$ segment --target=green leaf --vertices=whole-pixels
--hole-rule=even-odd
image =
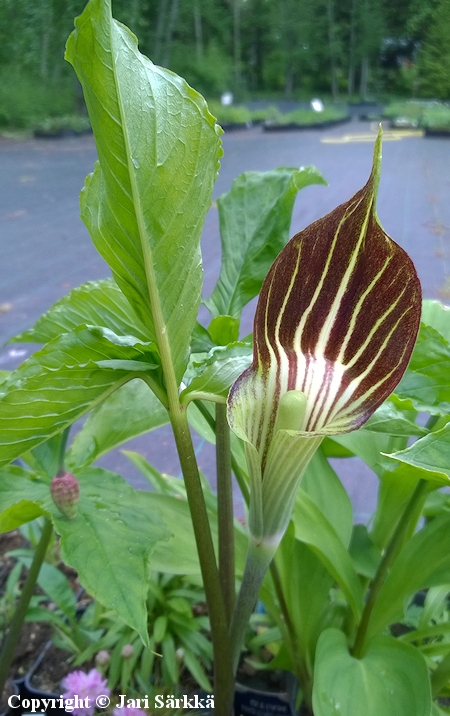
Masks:
[[[446,584],[450,583],[450,515],[447,513],[435,518],[424,528],[413,536],[403,549],[395,561],[380,591],[370,619],[367,631],[368,638],[379,633],[387,626],[403,616],[403,609],[405,600],[412,597],[419,589]]]
[[[88,178],[82,194],[82,216],[100,253],[111,267],[115,280],[156,342],[165,360],[173,365],[177,379],[181,380],[186,365],[192,329],[196,321],[201,295],[202,275],[199,241],[205,215],[211,204],[212,191],[221,154],[220,129],[209,112],[203,98],[174,73],[156,66],[139,52],[135,36],[124,26],[112,19],[110,0],[90,0],[67,43],[66,57],[73,65],[83,87],[99,158],[93,175]]]
[[[389,453],[397,443],[388,433],[378,432],[368,432],[363,429],[359,429],[349,433],[336,436],[333,437],[334,442],[342,446],[361,459],[380,476],[384,472],[385,467],[381,453]]]
[[[59,458],[62,442],[66,437],[63,431],[37,446],[21,457],[34,472],[53,478],[59,468]]]
[[[58,337],[63,333],[71,331],[83,324],[106,327],[118,335],[134,335],[144,341],[148,340],[148,332],[142,323],[133,312],[132,308],[122,292],[112,279],[106,279],[86,283],[72,291],[57,302],[45,313],[38,320],[32,328],[14,337],[11,341],[27,341],[41,343],[46,343]]]
[[[450,411],[450,383],[448,379],[450,371],[450,343],[436,330],[430,326],[421,325],[420,333],[406,373],[396,390],[396,394],[404,400],[410,400],[415,409],[435,414],[447,415]]]
[[[204,671],[202,668],[200,663],[196,656],[190,651],[186,649],[184,656],[184,663],[186,667],[192,676],[203,690],[210,694],[212,688],[211,684]]]
[[[361,430],[365,432],[376,432],[387,433],[392,436],[406,437],[413,436],[422,436],[427,434],[427,430],[414,422],[414,420],[409,419],[403,410],[396,406],[393,400],[387,399],[376,411]]]
[[[51,564],[44,562],[41,566],[37,579],[37,583],[41,588],[59,608],[70,621],[74,622],[76,617],[76,601],[75,594],[69,584],[67,577],[58,568]],[[32,558],[21,557],[20,561],[29,569],[31,565]]]
[[[152,345],[142,343],[131,336],[119,337],[107,329],[81,327],[56,339],[25,361],[0,387],[0,465],[8,463],[51,437],[72,423],[132,377],[151,373],[157,367]]]
[[[171,534],[169,540],[159,542],[152,553],[151,564],[153,570],[173,574],[200,574],[200,570],[193,529],[188,503],[182,498],[156,492],[140,492],[139,494],[142,505],[159,512],[166,524],[170,526]],[[247,548],[247,537],[243,530],[235,529],[236,573],[241,576],[244,566]],[[217,514],[209,512],[210,523],[214,542],[217,543]]]
[[[346,548],[333,527],[317,505],[306,493],[299,489],[295,505],[293,516],[296,538],[310,547],[343,590],[356,617],[360,616],[363,604],[363,595],[360,583]]]
[[[84,467],[92,463],[107,452],[122,444],[128,440],[155,429],[169,422],[168,412],[143,380],[135,379],[123,385],[92,410],[81,430],[75,437],[67,454],[66,461],[67,468]]]
[[[422,323],[432,327],[440,333],[449,344],[450,342],[450,307],[444,305],[438,301],[430,300],[423,300],[422,307],[422,315],[421,319]]]
[[[180,399],[183,404],[195,399],[226,399],[230,387],[236,379],[250,364],[252,357],[252,351],[250,346],[243,342],[237,342],[224,347],[217,347],[212,350],[203,362],[194,362],[192,368],[195,373],[187,388],[181,394]]]
[[[144,643],[148,643],[146,601],[148,589],[149,571],[148,560],[156,545],[170,537],[170,533],[158,510],[141,499],[141,494],[128,485],[120,476],[99,468],[86,468],[76,474],[80,484],[80,498],[75,518],[69,519],[62,516],[49,497],[43,505],[51,514],[56,530],[61,537],[61,554],[64,562],[78,571],[80,581],[88,592],[105,606],[112,609],[130,626],[138,631]]]
[[[403,450],[390,454],[389,457],[404,464],[417,468],[421,471],[421,477],[437,483],[441,485],[450,485],[450,463],[449,459],[450,451],[450,422],[440,430],[433,432],[418,440],[409,447]]]
[[[263,281],[271,265],[288,240],[292,210],[298,190],[310,184],[327,184],[320,173],[312,166],[300,169],[287,167],[267,172],[246,172],[234,180],[231,190],[217,200],[219,214],[222,250],[222,262],[220,276],[212,295],[204,302],[213,316],[226,315],[239,318],[243,307],[259,293]]]
[[[426,664],[423,658],[417,650],[390,637],[383,636],[373,640],[363,658],[357,660],[349,653],[345,634],[336,629],[327,629],[321,636],[318,643],[314,675],[313,706],[315,716],[362,716],[430,716],[431,704],[431,691]]]
[[[230,316],[218,315],[211,322],[208,329],[209,334],[216,345],[222,346],[226,346],[239,340],[239,320]]]
[[[156,644],[160,643],[164,638],[166,634],[167,628],[168,620],[166,615],[161,615],[156,618],[153,627],[153,639]]]
[[[393,533],[398,522],[409,500],[418,481],[422,476],[421,471],[410,468],[405,465],[397,465],[394,469],[381,471],[377,505],[374,517],[371,539],[380,551],[384,550]],[[418,508],[424,507],[421,502]],[[412,520],[413,525],[417,523]]]
[[[163,672],[168,679],[170,684],[178,684],[179,672],[175,651],[175,646],[173,637],[169,634],[164,639],[161,646],[162,654],[162,666]]]
[[[345,546],[349,545],[353,527],[353,511],[351,502],[346,491],[335,472],[330,465],[320,446],[313,456],[302,479],[301,488],[316,504],[332,526]]]
[[[191,338],[191,352],[195,354],[196,353],[207,353],[216,346],[208,330],[197,321],[194,326]]]
[[[18,466],[9,466],[0,469],[0,533],[11,531],[23,524],[29,522],[42,515],[49,514],[41,507],[49,494],[49,483],[38,478],[32,473]]]
[[[293,635],[290,631],[285,632],[284,643],[277,656],[277,667],[295,671],[296,666],[291,660],[292,649],[286,649],[287,645],[294,646],[294,653],[298,653],[306,663],[314,663],[317,639],[325,625],[329,626],[330,591],[335,581],[315,552],[308,545],[296,540],[292,523],[291,523],[275,555],[275,560],[282,585],[283,592],[294,629]],[[273,589],[273,583],[271,579],[266,578],[261,591],[261,598],[268,612],[281,629],[286,629],[283,619],[280,624],[280,610],[277,598],[273,599],[268,591]],[[281,660],[285,661],[283,665],[279,664]]]
[[[365,525],[358,524],[354,526],[349,551],[354,567],[358,574],[373,579],[381,560],[381,554],[371,539]]]

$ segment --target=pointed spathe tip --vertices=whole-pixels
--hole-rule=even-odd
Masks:
[[[369,181],[372,185],[372,190],[376,200],[377,195],[381,172],[382,158],[382,142],[383,130],[382,125],[380,122],[377,136],[375,142],[373,156],[373,160],[372,169]]]

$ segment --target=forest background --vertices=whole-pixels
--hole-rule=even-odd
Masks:
[[[386,101],[394,96],[450,99],[450,0],[113,0],[113,14],[138,34],[141,50],[156,63],[168,67],[183,76],[209,99],[219,98],[222,92],[231,91],[236,101],[244,102],[253,99],[282,99],[310,100],[314,96],[342,101],[375,100]],[[28,127],[48,116],[83,112],[82,94],[70,67],[63,59],[65,41],[73,26],[73,18],[83,10],[84,0],[0,0],[0,127]]]

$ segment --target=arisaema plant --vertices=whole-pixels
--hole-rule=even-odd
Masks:
[[[443,366],[450,361],[449,339],[430,328],[422,337],[396,398],[384,403],[402,377],[412,353],[420,322],[421,296],[416,272],[407,254],[380,228],[375,205],[381,165],[381,132],[376,139],[372,171],[366,185],[347,202],[288,241],[292,208],[298,191],[311,183],[326,183],[316,169],[291,167],[243,174],[218,202],[223,255],[220,276],[212,295],[204,301],[212,316],[208,327],[196,321],[202,292],[200,237],[222,154],[220,131],[203,98],[174,73],[158,67],[139,53],[135,36],[111,17],[110,0],[90,0],[67,43],[67,56],[82,83],[99,158],[81,193],[81,215],[113,278],[83,285],[61,300],[18,339],[46,344],[2,383],[0,397],[0,528],[5,531],[43,515],[60,536],[62,558],[77,570],[84,587],[140,634],[148,646],[146,603],[150,570],[202,575],[208,607],[214,653],[215,713],[230,716],[233,683],[246,626],[260,589],[284,636],[278,659],[303,678],[305,698],[319,716],[369,714],[370,698],[378,714],[429,716],[431,692],[424,656],[409,645],[393,645],[383,633],[398,609],[389,580],[396,584],[403,604],[413,582],[396,576],[423,506],[427,489],[450,481],[428,432],[443,446],[449,438],[445,420],[450,404],[441,372],[427,368],[426,352],[434,351]],[[379,510],[371,533],[354,531],[353,555],[347,550],[352,532],[350,502],[325,459],[325,453],[363,454],[363,438],[375,434],[382,484]],[[122,477],[91,465],[104,453],[130,438],[171,423],[184,481],[161,476],[138,455],[129,453],[130,459],[151,479],[155,492],[134,491]],[[67,450],[65,465],[79,482],[79,500],[69,520],[51,499],[50,483],[56,472],[62,432],[87,412],[86,422]],[[218,500],[199,471],[191,435],[192,427],[217,445]],[[416,589],[450,576],[450,551],[440,546],[432,556],[427,540],[411,556],[428,554],[434,580],[416,579]],[[232,519],[231,471],[237,476],[248,509],[245,530]],[[241,309],[260,292],[252,339],[238,339]],[[352,692],[344,673],[350,674],[364,705],[359,713],[344,697]],[[393,677],[377,700],[377,673],[385,668]],[[289,579],[288,554],[297,572],[308,576],[305,585]],[[415,422],[420,409],[437,417],[425,429]],[[330,593],[338,589],[342,605],[329,616]],[[434,691],[446,684],[446,664],[443,658]],[[270,561],[274,593],[265,577]],[[407,444],[410,436],[419,437],[418,448]],[[19,456],[29,466],[11,465]],[[314,574],[322,581],[314,595]]]

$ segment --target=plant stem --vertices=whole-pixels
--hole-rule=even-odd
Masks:
[[[392,564],[395,560],[401,548],[404,536],[410,526],[410,522],[418,505],[424,496],[428,488],[428,482],[424,480],[419,480],[410,498],[390,540],[371,586],[368,598],[365,604],[360,623],[357,631],[353,648],[353,656],[357,658],[362,658],[364,651],[367,630],[372,612],[388,572]]]
[[[231,461],[232,469],[237,481],[247,507],[249,504],[250,496],[244,475],[232,453],[231,454]],[[214,433],[216,434],[216,423],[213,417],[201,400],[195,400],[194,403]]]
[[[231,666],[230,643],[228,637],[228,626],[224,602],[204,496],[185,409],[180,408],[178,412],[170,414],[172,426],[185,483],[187,496],[193,525],[210,619],[214,658],[215,704],[215,713],[219,716],[230,716],[232,707],[234,688],[234,676]]]
[[[218,518],[219,560],[219,573],[225,605],[228,625],[230,623],[235,601],[235,568],[233,498],[232,490],[230,436],[225,404],[216,404],[216,454],[217,476]]]
[[[58,457],[58,467],[57,472],[64,472],[65,455],[66,447],[71,427],[70,425],[62,431]]]
[[[248,625],[249,620],[254,608],[263,580],[274,554],[275,549],[262,543],[256,544],[250,537],[249,542],[246,562],[243,576],[230,627],[230,635],[233,673],[237,669],[240,653]]]
[[[36,548],[30,568],[26,579],[6,637],[3,646],[0,658],[0,695],[4,688],[13,657],[15,649],[19,639],[22,626],[34,589],[37,578],[49,544],[53,530],[52,524],[49,520],[45,519],[39,543]]]

